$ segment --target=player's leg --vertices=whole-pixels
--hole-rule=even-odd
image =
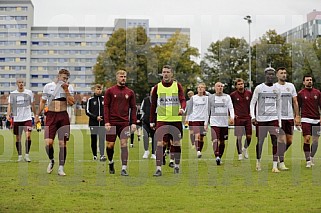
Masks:
[[[15,136],[16,140],[15,144],[18,155],[18,159],[17,161],[19,162],[23,160],[22,153],[21,136],[22,132],[20,126],[20,122],[14,122],[13,127],[13,132]]]
[[[97,160],[97,128],[93,126],[90,127],[91,135],[91,148],[93,156],[93,160]]]
[[[105,127],[101,126],[99,127],[98,128],[99,145],[100,159],[100,161],[104,161],[103,162],[107,160],[106,156],[105,155],[105,143],[106,131]]]
[[[312,128],[312,137],[311,154],[310,158],[311,162],[312,167],[313,166],[315,162],[314,161],[314,157],[317,151],[318,147],[318,141],[320,134],[320,123],[317,124],[312,126],[313,130]]]
[[[24,129],[26,137],[25,146],[25,156],[24,158],[26,162],[31,162],[30,155],[29,157],[29,153],[31,146],[31,138],[32,126],[32,122],[30,121],[26,121],[24,125],[25,125]]]

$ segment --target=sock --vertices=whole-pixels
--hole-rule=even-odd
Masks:
[[[59,154],[59,165],[62,165],[62,167],[65,163],[67,153],[65,145],[64,147],[60,147]]]
[[[93,156],[97,156],[97,135],[95,134],[91,134],[91,147],[93,155]]]
[[[247,138],[246,138],[244,142],[244,148],[248,148],[251,143],[251,137]]]
[[[284,143],[278,143],[278,151],[277,149],[278,153],[278,154],[280,162],[284,162],[284,152],[285,154],[286,144]]]
[[[127,170],[127,165],[122,165],[122,170]]]
[[[63,165],[59,165],[58,170],[62,170],[63,171],[64,170],[64,166]]]
[[[305,155],[306,161],[310,161],[310,144],[308,144],[304,143],[303,148]]]
[[[311,157],[315,157],[314,156],[318,148],[318,141],[314,142],[312,142],[311,149]]]
[[[50,160],[52,160],[54,157],[54,149],[52,145],[46,145],[46,148],[45,146],[47,154]]]
[[[127,165],[128,157],[128,148],[126,147],[121,147],[121,157],[122,165]]]
[[[195,135],[194,134],[190,134],[190,138],[192,146],[193,145],[195,145]]]
[[[156,168],[157,170],[161,170],[161,166],[157,166]]]
[[[31,145],[31,140],[26,140],[25,145],[26,150],[26,154],[29,154],[30,149]]]
[[[181,152],[181,146],[173,146],[175,150],[174,154],[175,164],[180,164]]]
[[[115,162],[112,160],[108,162],[110,163],[108,164],[113,164]]]
[[[219,155],[218,142],[216,139],[213,143],[213,150],[215,157],[218,157]]]
[[[108,148],[107,146],[106,150],[107,156],[109,161],[112,162],[113,161],[114,149],[115,148]]]
[[[22,155],[22,151],[21,142],[16,141],[18,142],[16,142],[16,147],[18,154],[18,155]]]
[[[173,159],[174,161],[175,157],[174,154],[176,151],[175,152],[175,147],[172,145],[170,145],[170,159]]]
[[[161,166],[163,163],[163,155],[164,157],[163,153],[166,147],[161,146],[157,146],[156,151],[156,166]]]
[[[278,161],[277,145],[274,145],[273,143],[272,147],[273,157],[273,161]]]
[[[221,159],[224,152],[225,148],[225,143],[223,142],[222,141],[219,145],[219,156]]]
[[[273,161],[273,168],[277,168],[277,164],[278,162],[277,161]]]

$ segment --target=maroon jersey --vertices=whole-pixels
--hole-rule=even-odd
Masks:
[[[304,118],[316,119],[320,119],[320,115],[319,110],[321,107],[321,92],[318,90],[314,88],[310,89],[305,88],[298,92],[298,100],[299,106],[301,113],[301,117]]]
[[[252,92],[247,90],[244,90],[244,93],[241,93],[236,90],[230,94],[230,98],[231,97],[234,109],[234,112],[237,117],[243,119],[250,118],[250,104],[252,97]]]
[[[133,91],[127,87],[125,86],[121,86],[115,85],[106,90],[104,97],[104,116],[105,124],[108,123],[128,123],[129,125],[129,109],[131,109],[131,118],[132,124],[136,124],[137,119],[136,116],[136,104],[135,95]]]
[[[156,119],[156,111],[158,95],[157,94],[157,85],[158,85],[157,83],[154,87],[151,97],[151,101],[150,116],[150,121],[151,123],[155,123]],[[183,89],[180,83],[177,83],[178,89],[178,94],[181,107],[181,108],[185,110],[186,106],[186,101]],[[166,87],[170,87],[173,83],[173,81],[172,81],[168,83],[164,83],[166,82],[162,81],[163,86]]]

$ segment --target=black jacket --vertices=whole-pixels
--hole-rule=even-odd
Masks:
[[[150,111],[151,105],[150,96],[146,97],[145,97],[142,103],[141,110],[142,108],[143,115],[141,121],[142,119],[143,123],[148,124],[150,123]]]
[[[104,96],[98,96],[94,94],[94,96],[90,97],[87,102],[86,109],[86,114],[89,118],[89,126],[104,126],[104,117],[103,119],[104,113],[104,105],[103,107],[104,101]],[[102,118],[102,119],[99,123],[97,120],[97,116],[101,116]]]

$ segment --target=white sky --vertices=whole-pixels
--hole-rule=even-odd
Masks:
[[[226,37],[226,36],[243,37],[248,41],[248,24],[243,18],[247,15],[251,15],[253,22],[251,25],[251,39],[252,41],[260,37],[269,29],[275,29],[278,33],[282,33],[307,21],[305,16],[314,9],[321,10],[321,0],[213,0],[140,0],[39,0],[32,0],[35,9],[34,26],[93,26],[110,27],[114,26],[114,18],[140,18],[149,19],[150,27],[186,27],[191,29],[191,45],[198,48],[204,54],[210,43]]]

